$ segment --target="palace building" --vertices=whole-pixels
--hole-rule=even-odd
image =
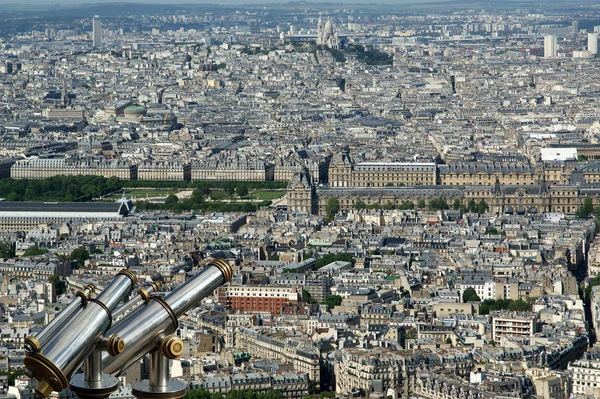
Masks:
[[[324,215],[329,199],[336,198],[339,202],[340,210],[347,211],[355,209],[358,202],[377,207],[390,203],[394,206],[399,206],[408,201],[416,208],[420,205],[428,206],[431,200],[442,198],[451,206],[457,199],[463,206],[474,200],[477,203],[483,200],[487,203],[490,212],[496,214],[518,214],[552,212],[575,214],[586,198],[592,198],[594,206],[600,205],[600,184],[596,183],[573,185],[563,184],[549,185],[546,181],[542,180],[535,184],[501,184],[498,178],[493,185],[418,185],[398,187],[367,186],[357,187],[327,185],[315,186],[308,170],[304,169],[293,178],[288,187],[287,193],[289,210]]]

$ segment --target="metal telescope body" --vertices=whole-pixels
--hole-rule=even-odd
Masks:
[[[117,309],[118,304],[125,298],[137,281],[135,274],[128,270],[121,271],[109,285],[94,299],[87,299],[92,287],[86,291],[87,295],[77,295],[81,300],[72,305],[66,315],[58,314],[59,321],[48,325],[37,337],[43,337],[41,341],[35,337],[28,338],[28,352],[24,362],[30,376],[38,380],[37,394],[45,399],[52,391],[59,391],[70,386],[80,399],[105,399],[118,388],[119,382],[117,378],[125,369],[145,355],[150,353],[150,379],[134,384],[132,393],[139,399],[177,399],[184,395],[187,387],[184,382],[169,380],[169,360],[181,355],[184,345],[180,338],[172,334],[177,330],[179,317],[194,307],[217,288],[230,280],[234,274],[231,267],[224,259],[214,259],[200,272],[163,298],[150,295],[161,287],[156,281],[151,286],[138,290],[138,294]],[[84,373],[73,376],[83,362]],[[117,316],[123,317],[112,325]]]
[[[47,324],[44,329],[34,336],[25,338],[25,346],[28,351],[36,352],[44,345],[76,314],[84,308],[91,296],[95,291],[95,286],[91,284],[77,292],[75,299]]]
[[[53,326],[46,335],[45,329],[39,334],[46,337],[43,345],[27,353],[24,363],[32,377],[38,380],[36,391],[39,395],[45,398],[53,391],[60,391],[68,386],[68,380],[88,356],[98,347],[102,347],[114,355],[123,349],[123,342],[115,336],[110,337],[104,333],[110,328],[112,321],[111,313],[137,282],[135,274],[126,269],[121,271],[105,289],[100,293],[96,299],[88,299],[85,305],[69,317],[62,316],[62,326]]]
[[[143,301],[147,301],[152,293],[156,292],[162,287],[162,283],[159,281],[154,281],[147,287],[138,289],[137,294],[127,302],[121,306],[116,309],[113,313],[113,320],[117,320],[124,315],[129,311],[134,308],[138,305]]]
[[[116,356],[109,356],[103,353],[102,366],[103,372],[114,375],[119,375],[129,366],[162,344],[158,342],[161,336],[174,333],[178,327],[178,318],[189,310],[193,308],[203,299],[232,278],[233,272],[228,262],[223,259],[214,259],[199,273],[163,298],[153,296],[143,305],[137,308],[116,323],[106,334],[111,335],[116,335],[123,339],[125,346],[124,351]]]

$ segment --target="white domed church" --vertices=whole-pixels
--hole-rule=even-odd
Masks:
[[[337,32],[334,32],[333,23],[328,19],[324,26],[321,17],[319,17],[317,28],[317,45],[326,46],[332,49],[340,49],[340,39]]]

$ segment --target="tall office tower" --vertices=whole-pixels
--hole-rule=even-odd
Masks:
[[[573,21],[572,24],[572,33],[575,35],[579,33],[579,26],[578,21]]]
[[[598,33],[588,33],[588,38],[587,49],[590,53],[595,54],[599,53],[598,52]]]
[[[102,43],[102,30],[100,17],[97,14],[93,19],[93,46],[96,47],[100,47]]]
[[[600,26],[594,26],[594,33],[600,33]]]
[[[557,37],[554,35],[546,35],[544,39],[544,58],[553,58],[557,56]]]

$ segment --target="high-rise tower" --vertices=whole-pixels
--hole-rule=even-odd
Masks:
[[[595,54],[599,53],[598,52],[598,33],[588,33],[588,38],[587,49],[590,53]]]
[[[97,14],[93,19],[93,46],[96,47],[100,47],[102,44],[102,30],[100,17]]]
[[[544,39],[544,57],[547,58],[553,58],[557,56],[557,37],[554,35],[546,35]]]

